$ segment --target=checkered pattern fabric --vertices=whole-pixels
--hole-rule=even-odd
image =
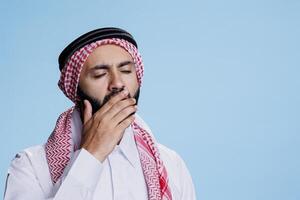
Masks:
[[[148,192],[148,196],[150,200],[171,200],[172,198],[171,192],[168,183],[168,177],[166,169],[160,157],[158,149],[152,137],[143,127],[144,126],[136,121],[131,124],[134,132],[134,136],[139,154]],[[144,70],[141,56],[134,45],[125,40],[116,38],[97,41],[87,45],[77,51],[70,57],[62,71],[58,85],[65,95],[75,103],[79,100],[76,90],[79,82],[79,78],[82,67],[87,58],[92,52],[95,49],[101,45],[111,44],[120,46],[126,50],[132,57],[135,64],[137,76],[140,86],[141,84]],[[50,136],[45,146],[46,156],[51,176],[53,183],[56,183],[62,175],[65,168],[69,162],[73,149],[71,149],[72,143],[71,133],[72,129],[71,124],[72,114],[75,107],[72,107],[60,115],[58,119],[54,130]]]
[[[110,39],[106,39],[97,41],[87,45],[83,47],[79,50],[74,53],[68,60],[65,67],[62,70],[60,79],[58,83],[59,88],[63,91],[66,96],[75,103],[80,99],[77,95],[77,88],[79,81],[80,74],[83,65],[87,58],[92,52],[93,50],[102,45],[112,44],[117,45],[125,49],[132,57],[135,64],[137,76],[140,85],[141,85],[143,76],[144,70],[142,59],[137,49],[134,45],[123,39],[115,38]]]
[[[148,198],[151,200],[156,200],[160,199],[165,200],[171,200],[172,198],[171,192],[168,183],[168,178],[166,169],[160,157],[159,152],[151,136],[148,132],[135,122],[132,125],[132,126],[135,133],[134,136],[138,149],[142,167],[145,179],[148,189]]]

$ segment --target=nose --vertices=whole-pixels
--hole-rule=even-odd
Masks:
[[[118,72],[112,72],[110,78],[109,90],[111,91],[116,90],[120,90],[124,88],[125,87],[123,82],[122,78]]]

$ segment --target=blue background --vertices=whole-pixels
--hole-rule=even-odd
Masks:
[[[96,28],[106,26],[118,26],[126,29],[135,36],[145,63],[145,77],[141,96],[139,112],[149,124],[159,141],[178,152],[184,159],[193,177],[198,199],[207,200],[300,200],[300,122],[300,97],[299,93],[300,81],[300,1],[292,0],[255,0],[239,1],[235,0],[161,1],[144,1],[138,0],[84,1],[64,0],[40,1],[2,0],[0,4],[1,42],[0,55],[1,77],[0,81],[1,93],[0,103],[1,107],[0,125],[1,140],[0,191],[3,191],[7,169],[11,160],[17,152],[27,147],[45,142],[54,127],[58,115],[72,105],[57,87],[59,76],[57,58],[62,49],[71,41],[81,34]]]

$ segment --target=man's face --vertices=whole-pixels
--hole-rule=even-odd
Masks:
[[[80,90],[86,95],[95,100],[99,103],[99,106],[102,106],[107,101],[115,94],[124,89],[128,91],[131,97],[138,96],[138,92],[139,86],[136,74],[135,66],[132,58],[130,54],[125,50],[121,47],[114,45],[104,45],[95,49],[89,56],[84,64],[80,75],[79,86]]]

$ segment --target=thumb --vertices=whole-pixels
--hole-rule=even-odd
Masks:
[[[84,106],[83,111],[84,109],[83,114],[84,112],[83,117],[83,124],[85,125],[92,117],[92,107],[89,101],[88,100],[84,100]]]

